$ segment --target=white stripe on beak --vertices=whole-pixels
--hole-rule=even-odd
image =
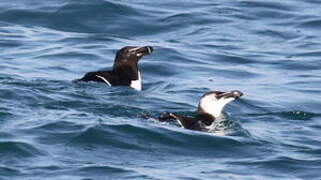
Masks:
[[[128,51],[130,52],[135,51],[141,48],[142,47],[137,47],[135,48],[129,49]]]
[[[151,54],[152,52],[151,48],[148,46],[146,47],[148,51],[148,54]]]

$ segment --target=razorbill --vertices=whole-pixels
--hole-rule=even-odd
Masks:
[[[209,131],[212,124],[221,114],[223,109],[225,105],[232,101],[241,97],[243,93],[237,90],[232,90],[234,91],[226,92],[213,91],[205,94],[201,97],[198,105],[197,114],[195,117],[178,115],[171,113],[166,112],[161,115],[158,120],[163,122],[168,121],[166,122],[176,121],[181,127],[192,130],[205,131]]]
[[[140,72],[138,68],[138,62],[143,56],[151,54],[153,52],[153,48],[150,46],[139,47],[133,46],[127,46],[120,49],[116,54],[113,66],[111,71],[101,71],[89,72],[84,75],[81,79],[76,79],[72,82],[87,81],[101,82],[111,86],[129,86],[132,88],[140,91],[142,89],[141,76]]]

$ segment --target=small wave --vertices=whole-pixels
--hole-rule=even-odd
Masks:
[[[101,21],[108,21],[110,25],[116,27],[120,24],[115,22],[116,21],[121,22],[121,19],[127,19],[132,16],[136,15],[137,16],[139,12],[125,5],[104,1],[97,1],[94,3],[87,2],[67,3],[63,3],[61,7],[56,7],[56,11],[39,10],[33,9],[10,9],[0,12],[0,21],[16,24],[31,26],[38,26],[50,28],[63,31],[76,32],[103,32],[107,29],[101,29],[101,26],[92,22]],[[114,29],[109,26],[108,28]]]
[[[284,111],[282,112],[274,112],[262,114],[258,114],[256,115],[269,116],[276,116],[290,120],[310,120],[314,117],[320,116],[319,115],[314,113],[301,111]]]
[[[306,29],[310,29],[319,30],[321,27],[321,19],[313,19],[311,20],[304,20],[304,22],[301,22],[298,26],[298,27]]]
[[[85,127],[84,125],[78,124],[72,122],[64,121],[55,121],[57,122],[52,122],[46,123],[42,125],[32,128],[31,131],[49,132],[55,133],[60,132],[72,132],[78,130],[84,129]]]
[[[273,39],[278,38],[280,40],[286,40],[286,41],[297,38],[298,36],[292,33],[286,32],[288,31],[283,31],[270,29],[266,29],[264,30],[260,30],[253,33],[255,33],[261,36],[267,36],[269,38]]]
[[[121,173],[123,175],[134,172],[133,170],[129,170],[123,167],[120,167],[108,165],[90,165],[82,167],[81,167],[76,170],[78,172],[82,174],[95,174],[95,176],[100,176],[98,175],[105,176],[106,174],[113,173]]]
[[[11,167],[1,166],[0,167],[0,179],[3,178],[7,179],[7,177],[11,177],[20,175],[21,173],[21,171],[19,169]]]
[[[245,0],[240,2],[240,5],[246,7],[255,8],[270,9],[282,11],[289,11],[296,10],[294,7],[287,3],[279,2],[260,1],[253,1]]]
[[[315,50],[317,51],[310,51],[301,53],[295,54],[292,56],[299,57],[314,57],[319,58],[321,55],[321,51],[319,50]],[[321,21],[320,22],[321,24]]]
[[[251,165],[262,166],[270,169],[277,168],[285,172],[292,169],[301,168],[309,164],[315,166],[315,167],[319,166],[320,160],[312,160],[300,159],[287,156],[276,156],[278,157],[266,158],[268,159],[254,161],[254,160],[247,162],[237,162],[234,164],[244,164]]]
[[[0,152],[1,156],[9,158],[10,157],[14,159],[19,158],[33,157],[45,154],[32,145],[24,142],[14,141],[1,141],[0,144]]]
[[[321,153],[321,148],[317,147],[313,148],[307,148],[299,150],[298,151],[298,152],[305,153],[307,157],[311,156],[309,157],[319,156]]]
[[[120,179],[155,179],[153,174],[152,176],[149,172],[146,172],[142,171],[138,168],[133,168],[122,166],[117,165],[99,164],[94,164],[90,165],[86,165],[73,170],[71,173],[73,174],[85,176],[92,177],[95,179],[99,177],[101,177],[105,178],[107,173],[108,176],[113,176],[113,178]]]
[[[115,148],[154,152],[164,152],[181,155],[188,154],[192,155],[196,151],[209,152],[214,150],[216,155],[220,153],[228,153],[228,149],[238,149],[242,153],[248,154],[248,152],[244,151],[243,147],[253,143],[254,141],[250,143],[248,139],[244,141],[240,139],[226,136],[217,136],[186,130],[180,129],[170,130],[172,129],[167,127],[151,128],[125,124],[119,125],[101,125],[88,128],[77,135],[69,141],[68,146],[91,147],[104,147],[110,149]],[[233,156],[234,152],[229,155]]]
[[[171,29],[172,28],[177,28],[184,29],[182,28],[187,27],[191,24],[196,24],[200,25],[208,23],[210,20],[211,19],[206,19],[206,14],[202,13],[192,13],[194,14],[188,13],[178,13],[176,14],[172,14],[168,15],[165,17],[157,21],[160,23],[162,23],[162,25],[167,27]]]
[[[240,55],[234,55],[230,53],[217,53],[216,56],[220,63],[224,63],[225,65],[225,63],[240,64],[246,64],[257,63],[257,61],[256,60],[245,57],[243,57]]]
[[[146,150],[148,151],[149,149],[148,141],[144,142],[146,140],[146,137],[151,137],[155,133],[146,133],[151,132],[144,128],[139,128],[135,126],[131,125],[97,125],[99,126],[90,127],[80,133],[71,140],[70,140],[69,144],[74,145],[78,145],[82,146],[87,144],[88,145],[93,145],[108,146],[111,148],[133,149]],[[144,136],[140,137],[139,135],[135,137],[134,131],[140,132]],[[170,141],[167,142],[170,143]]]
[[[319,173],[318,168],[319,170],[320,164],[319,166],[320,161],[299,159],[290,157],[288,156],[277,156],[275,157],[266,157],[262,159],[264,160],[258,160],[241,161],[243,162],[237,161],[231,162],[232,165],[237,165],[246,166],[246,167],[255,169],[257,171],[263,170],[264,171],[269,170],[266,173],[267,176],[270,177],[272,176],[279,179],[310,179],[307,177],[318,177]],[[274,171],[278,172],[278,175],[272,175],[268,172],[274,172]],[[291,171],[291,173],[290,174],[287,172]],[[313,167],[315,168],[310,168]]]
[[[12,119],[15,115],[15,113],[9,111],[11,110],[7,108],[4,108],[0,107],[0,119],[4,120],[5,119]],[[1,93],[1,89],[0,91]],[[0,102],[2,102],[1,100]]]

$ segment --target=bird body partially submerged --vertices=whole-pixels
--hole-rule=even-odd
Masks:
[[[223,92],[215,91],[209,92],[203,95],[200,100],[197,111],[197,115],[195,117],[178,115],[171,113],[166,113],[162,114],[159,118],[160,121],[175,121],[182,127],[188,129],[202,131],[208,131],[210,126],[214,123],[214,122],[221,114],[225,106],[226,105],[230,102],[242,96],[243,94],[242,92],[235,90],[233,91],[227,92]]]
[[[84,75],[81,79],[77,79],[72,82],[87,81],[101,82],[111,86],[128,86],[134,88],[132,89],[141,90],[142,88],[142,84],[141,75],[138,66],[138,62],[143,56],[151,54],[153,52],[153,48],[150,46],[138,47],[132,46],[128,46],[119,50],[116,55],[114,62],[113,67],[111,71],[101,71],[89,72]]]

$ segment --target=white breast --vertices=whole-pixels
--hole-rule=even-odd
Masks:
[[[130,86],[131,87],[136,90],[141,91],[142,89],[141,76],[139,70],[138,72],[138,80],[132,80]]]
[[[205,96],[207,97],[203,97],[200,101],[200,105],[203,111],[209,114],[210,114],[216,118],[220,116],[225,105],[234,100],[236,98],[231,97],[226,99],[222,99],[216,100],[215,96]]]

